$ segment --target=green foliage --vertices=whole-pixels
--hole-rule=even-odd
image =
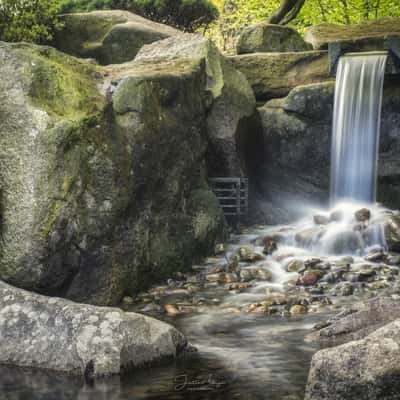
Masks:
[[[399,0],[306,0],[304,5],[300,13],[295,20],[289,24],[303,33],[307,27],[323,23],[344,24],[352,24],[376,18],[400,16],[400,5]],[[219,46],[229,52],[235,47],[235,37],[245,28],[253,24],[266,21],[271,14],[280,4],[280,0],[213,0],[214,4],[219,8],[220,16],[216,24],[214,24],[208,32],[209,36],[218,43]]]
[[[49,42],[53,37],[54,32],[62,27],[58,17],[60,7],[59,0],[0,0],[0,40],[11,42],[17,42],[22,41],[43,44]]]
[[[218,17],[218,9],[208,0],[63,0],[62,5],[62,12],[66,13],[73,12],[91,11],[98,9],[121,9],[131,11],[152,20],[174,26],[180,29],[191,32],[203,27],[207,26]]]
[[[398,0],[334,0],[306,0],[304,7],[295,21],[293,21],[293,25],[301,31],[310,26],[322,23],[345,24],[353,24],[368,20],[385,17],[391,17],[400,16],[400,4]]]

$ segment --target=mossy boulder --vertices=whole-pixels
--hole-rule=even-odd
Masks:
[[[251,86],[258,101],[265,101],[274,98],[286,96],[291,90],[297,86],[326,81],[335,79],[329,76],[329,66],[328,53],[325,51],[306,51],[304,52],[268,53],[259,53],[234,56],[229,57],[235,67],[245,75]]]
[[[176,68],[181,68],[182,63],[204,68],[203,85],[200,90],[205,106],[207,115],[206,122],[208,142],[207,159],[209,175],[214,176],[240,176],[245,173],[246,165],[243,149],[238,147],[238,143],[249,142],[258,131],[241,130],[241,123],[255,114],[255,99],[251,87],[243,74],[235,69],[231,62],[221,54],[210,40],[200,35],[185,34],[166,39],[143,47],[135,59],[134,64],[151,69],[154,64],[159,68],[166,68],[173,73]]]
[[[183,270],[212,250],[216,242],[224,238],[225,230],[224,218],[214,196],[208,188],[205,160],[207,145],[206,102],[204,95],[206,76],[204,63],[187,63],[179,60],[168,68],[144,66],[104,69],[66,55],[50,48],[30,45],[13,45],[2,43],[0,47],[0,59],[4,73],[0,79],[0,143],[0,178],[1,208],[0,278],[17,286],[43,293],[96,304],[116,304],[127,293],[132,294],[154,281],[169,277],[173,271]]]
[[[300,34],[293,28],[286,26],[263,23],[247,27],[240,35],[237,46],[237,53],[242,54],[264,52],[290,52],[310,50],[312,47],[304,41]]]
[[[57,33],[54,42],[55,47],[62,51],[72,55],[84,58],[93,58],[103,65],[117,63],[121,63],[132,60],[143,45],[172,36],[179,34],[181,32],[169,26],[151,21],[127,11],[111,10],[105,10],[86,13],[65,14],[61,17],[65,27]]]
[[[304,37],[305,41],[311,44],[314,49],[327,49],[329,43],[349,40],[354,41],[363,41],[367,40],[374,41],[380,38],[382,39],[388,36],[400,36],[400,18],[383,18],[350,25],[337,25],[325,23],[311,27],[306,32]]]

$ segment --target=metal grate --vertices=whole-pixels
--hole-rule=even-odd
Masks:
[[[248,178],[234,178],[232,177],[228,178],[222,177],[220,178],[210,178],[209,180],[211,187],[217,198],[225,216],[236,216],[240,219],[240,216],[247,215],[248,211]]]

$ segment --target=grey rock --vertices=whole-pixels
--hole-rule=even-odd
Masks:
[[[313,48],[307,42],[306,44],[300,34],[294,29],[288,26],[276,25],[265,23],[262,23],[246,28],[241,34],[238,41],[237,48],[238,54],[265,52],[283,52],[304,51]]]
[[[400,320],[396,320],[372,333],[363,339],[350,342],[334,348],[319,351],[313,356],[306,389],[305,400],[343,400],[364,399],[368,400],[397,399],[400,392],[399,368],[400,358]]]
[[[178,60],[174,65],[149,63],[140,67],[129,63],[104,69],[49,48],[34,45],[0,43],[0,58],[3,74],[0,78],[0,107],[1,111],[0,132],[1,241],[0,246],[0,278],[14,285],[46,294],[56,293],[76,301],[102,305],[117,305],[125,293],[135,294],[155,279],[163,279],[173,271],[186,269],[194,261],[212,252],[216,241],[224,240],[225,221],[217,201],[207,184],[205,159],[208,146],[206,122],[210,104],[205,101],[208,92],[203,58],[194,63]]]
[[[208,172],[210,176],[241,176],[245,174],[245,154],[254,139],[262,141],[261,126],[252,120],[255,113],[255,98],[250,86],[243,74],[235,69],[231,62],[221,54],[212,42],[200,35],[188,34],[178,35],[143,47],[135,59],[135,64],[140,64],[144,67],[160,63],[169,64],[175,68],[181,68],[183,64],[194,65],[198,68],[204,68],[205,75],[201,94],[208,104],[206,122],[209,145],[207,155]],[[255,127],[250,130],[245,126],[254,123]]]
[[[304,37],[305,41],[311,44],[316,49],[327,49],[329,43],[348,40],[359,41],[368,41],[372,42],[377,39],[386,37],[391,35],[396,36],[400,36],[400,20],[397,18],[381,18],[363,22],[359,24],[345,25],[340,25],[342,26],[327,23],[313,26],[306,31]]]
[[[68,54],[84,58],[94,58],[102,65],[122,63],[133,60],[142,46],[171,36],[175,36],[183,33],[171,27],[154,22],[127,11],[113,10],[103,10],[86,13],[78,13],[66,14],[62,16],[63,27],[56,35],[54,42],[55,47]]]
[[[376,297],[365,302],[357,304],[351,307],[347,314],[343,313],[338,316],[329,322],[329,325],[308,335],[306,341],[315,341],[324,346],[329,346],[339,345],[354,340],[362,339],[377,329],[394,320],[400,318],[400,302],[389,297]]]
[[[333,80],[333,77],[329,76],[328,65],[329,65],[327,52],[323,51],[308,51],[304,52],[264,53],[245,54],[229,57],[235,67],[245,75],[251,86],[258,101],[264,101],[285,96],[293,89],[298,86],[315,83]]]
[[[99,307],[76,303],[58,298],[51,298],[25,291],[0,282],[0,359],[0,363],[21,367],[48,369],[82,375],[89,373],[94,376],[118,374],[122,369],[142,367],[146,364],[158,361],[165,357],[173,357],[187,345],[183,335],[170,325],[143,315],[124,312],[116,308]]]

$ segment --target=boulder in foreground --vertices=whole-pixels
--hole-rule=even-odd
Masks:
[[[319,351],[313,356],[306,391],[305,400],[343,400],[366,399],[370,400],[387,399],[398,399],[400,391],[400,320],[397,320],[383,327],[361,340],[354,341],[332,348]]]
[[[170,325],[146,316],[134,313],[127,313],[115,308],[99,307],[81,304],[58,298],[50,298],[15,288],[0,281],[0,363],[22,367],[40,368],[77,374],[88,374],[95,376],[118,374],[122,369],[139,367],[166,357],[173,357],[187,345],[183,335]]]

